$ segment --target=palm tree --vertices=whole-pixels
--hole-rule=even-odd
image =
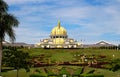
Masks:
[[[13,28],[16,27],[18,27],[19,22],[16,17],[15,17],[11,14],[7,13],[8,9],[8,7],[7,3],[2,0],[0,0],[0,74],[1,72],[2,58],[2,46],[3,46],[2,42],[5,38],[5,34],[6,36],[7,34],[12,42],[15,40],[15,33]]]

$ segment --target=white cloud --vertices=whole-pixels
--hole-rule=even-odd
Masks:
[[[70,19],[76,18],[74,19],[83,18],[89,17],[89,15],[88,10],[91,8],[87,7],[80,7],[82,8],[78,7],[69,7],[67,8],[63,8],[54,10],[54,12],[51,11],[51,15],[52,15],[59,18],[64,18],[62,19],[66,18],[64,19],[69,18],[67,19],[72,18]]]
[[[49,38],[48,35],[50,34],[46,31],[37,31],[27,28],[19,28],[15,30],[16,32],[16,36],[17,34],[16,39],[17,37],[16,42],[21,42],[32,43],[36,43],[40,41],[38,40],[45,38]]]
[[[119,10],[120,5],[119,0],[110,0],[112,1],[106,0],[108,3],[103,3],[106,1],[104,0],[100,1],[101,3],[105,4],[107,5],[100,5],[96,6],[96,5],[89,4],[83,0],[70,0],[72,1],[66,0],[26,0],[4,0],[9,3],[7,4],[14,5],[12,6],[19,4],[17,5],[21,8],[18,10],[14,10],[14,12],[11,8],[10,12],[16,15],[20,20],[21,24],[20,23],[20,28],[16,30],[17,32],[17,40],[20,41],[24,40],[25,42],[36,43],[34,42],[39,41],[40,38],[47,38],[47,34],[49,37],[49,34],[50,30],[47,30],[47,28],[52,27],[50,28],[54,27],[55,23],[58,23],[56,22],[59,18],[64,23],[69,24],[70,30],[68,30],[68,34],[72,37],[78,40],[83,39],[87,39],[90,41],[98,40],[102,38],[101,36],[106,33],[112,33],[115,35],[120,35],[120,21],[119,23],[120,17],[120,8]],[[37,2],[41,5],[28,5],[28,3],[35,3],[37,4]],[[78,25],[79,26],[73,29],[72,30],[72,26],[74,26],[74,25]],[[45,29],[43,28],[46,28],[46,31],[42,31]],[[48,3],[48,4],[46,3],[47,1]],[[100,0],[95,0],[98,1]],[[113,37],[116,38],[118,37]],[[79,39],[78,37],[79,35]],[[108,39],[109,41],[109,38]]]
[[[44,0],[6,0],[4,1],[11,5],[24,4],[28,3],[29,2],[40,3],[46,1]]]

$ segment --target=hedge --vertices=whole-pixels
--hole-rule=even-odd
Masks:
[[[82,76],[86,77],[104,77],[104,75],[94,74],[86,74]]]
[[[32,74],[28,77],[47,77],[47,75],[42,73],[40,74]]]
[[[71,77],[104,77],[104,75],[92,74],[83,74],[79,75],[74,75]]]

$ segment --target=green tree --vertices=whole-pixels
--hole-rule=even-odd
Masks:
[[[28,53],[26,52],[21,51],[23,50],[11,49],[6,49],[4,50],[3,51],[3,63],[5,66],[12,67],[17,70],[17,77],[18,77],[18,75],[19,69],[23,68],[24,69],[28,72],[29,72],[29,68],[31,64],[30,63],[30,58],[29,60],[30,57]]]
[[[6,2],[2,0],[0,0],[0,72],[1,74],[1,70],[2,58],[2,47],[3,47],[2,42],[5,38],[5,35],[8,35],[9,36],[11,41],[13,42],[15,39],[15,33],[13,28],[16,27],[18,27],[19,22],[16,17],[11,14],[10,14],[6,11],[8,11],[8,6]]]
[[[118,46],[118,49],[120,49],[120,43]]]

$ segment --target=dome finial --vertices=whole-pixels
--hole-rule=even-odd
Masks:
[[[60,28],[60,20],[58,20],[58,28]]]

